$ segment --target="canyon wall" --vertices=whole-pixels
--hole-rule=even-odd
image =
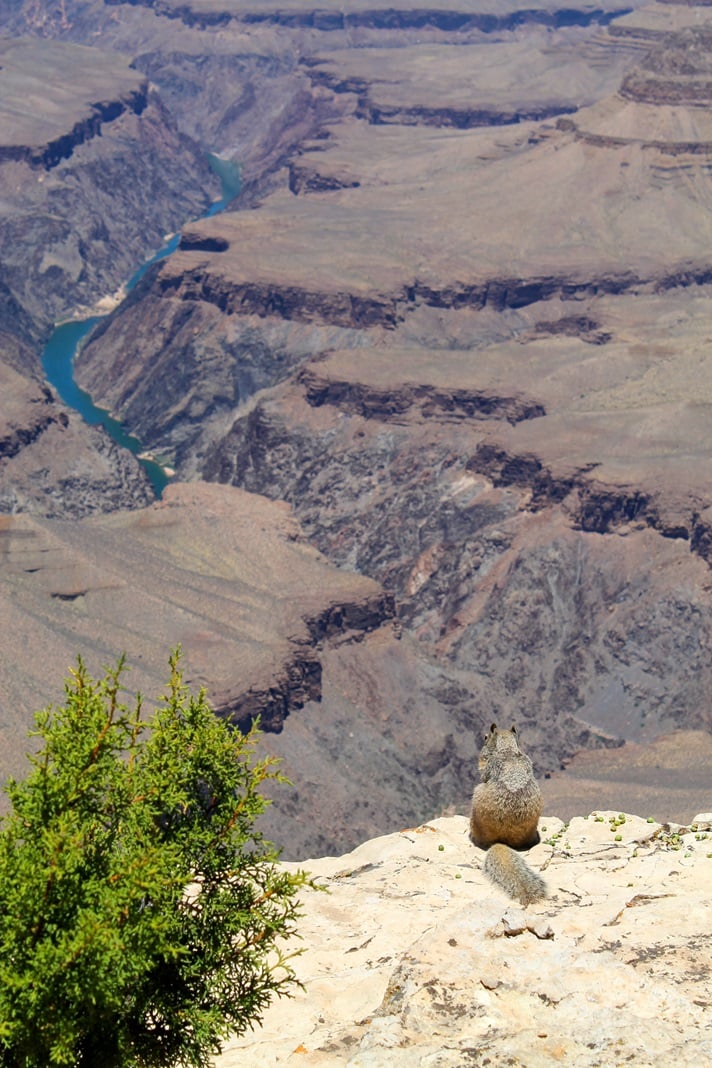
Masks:
[[[267,749],[282,757],[296,788],[271,811],[269,831],[295,855],[345,849],[371,834],[467,805],[481,733],[493,719],[518,722],[540,773],[555,776],[582,749],[597,753],[602,783],[611,748],[650,743],[664,731],[708,732],[712,634],[708,304],[712,278],[709,167],[712,144],[705,10],[675,5],[488,5],[485,1],[375,5],[352,1],[332,15],[295,0],[277,6],[161,0],[157,3],[24,5],[12,12],[12,32],[31,36],[32,48],[101,47],[123,87],[121,113],[85,107],[84,139],[61,159],[17,158],[0,168],[27,168],[41,197],[61,183],[82,189],[85,160],[97,217],[94,245],[54,217],[51,244],[36,200],[20,236],[38,258],[33,274],[7,256],[8,360],[27,362],[60,304],[92,303],[123,269],[112,257],[120,230],[128,257],[150,242],[149,199],[194,218],[213,188],[197,145],[240,164],[244,190],[225,213],[185,224],[177,253],[155,267],[93,333],[75,362],[77,381],[176,473],[190,582],[173,573],[151,593],[167,622],[130,643],[156,688],[162,643],[179,637],[220,712],[242,726],[261,714]],[[219,545],[239,512],[238,489],[266,504],[246,507],[245,541],[260,547],[282,507],[290,506],[295,534],[334,569],[328,582],[367,582],[369,594],[308,610],[314,574],[296,561],[294,602],[304,608],[287,647],[281,637],[284,573],[265,560],[223,563]],[[107,551],[102,517],[79,521],[81,508],[53,467],[39,477],[16,469],[31,490],[4,496],[9,511],[72,519],[74,536],[97,561]],[[68,432],[75,421],[45,396],[20,429],[7,428],[6,469],[48,433]],[[274,620],[269,656],[238,637],[222,614],[224,569],[238,585],[230,611]],[[149,508],[119,522],[157,533],[141,541],[142,567],[162,574],[165,532]],[[107,494],[88,495],[85,512],[140,507],[147,500],[107,475]],[[220,623],[183,625],[197,573]],[[84,593],[56,604],[73,622],[50,618],[84,648]],[[101,610],[95,654],[128,639],[109,611]],[[147,158],[122,156],[123,186],[110,167],[116,143],[149,145]],[[107,173],[112,204],[94,199]],[[43,261],[52,286],[32,288]],[[157,153],[174,177],[164,189]],[[125,609],[142,595],[128,582]],[[218,542],[200,545],[213,520]],[[615,783],[600,786],[615,807]]]

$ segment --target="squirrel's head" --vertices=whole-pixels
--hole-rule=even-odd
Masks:
[[[490,730],[490,735],[496,734],[498,730],[497,723],[492,723]],[[510,729],[512,734],[517,735],[516,725],[513,723]]]

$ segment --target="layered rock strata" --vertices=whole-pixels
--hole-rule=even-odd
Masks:
[[[369,574],[394,595],[400,620],[440,676],[430,692],[443,715],[471,735],[502,712],[524,722],[538,769],[552,772],[579,747],[647,739],[674,727],[709,729],[707,650],[712,642],[712,610],[708,590],[709,525],[706,324],[707,287],[711,277],[705,110],[679,96],[664,103],[630,98],[641,53],[611,37],[609,51],[598,33],[577,43],[596,52],[588,91],[601,96],[563,121],[484,129],[374,124],[359,118],[359,100],[426,95],[418,64],[433,65],[431,46],[404,49],[392,69],[406,72],[395,87],[375,82],[376,54],[362,48],[347,55],[340,84],[335,53],[306,64],[312,79],[339,97],[353,97],[350,116],[304,145],[291,161],[283,185],[252,211],[235,212],[187,227],[180,249],[135,302],[114,316],[81,357],[79,377],[176,462],[181,474],[232,483],[292,504],[313,542],[338,565]],[[530,63],[543,85],[574,44],[560,35]],[[459,792],[466,790],[463,741],[453,732],[454,759],[441,758]],[[677,126],[700,151],[682,154],[664,130]],[[157,399],[158,376],[173,383],[168,404]],[[458,100],[445,75],[432,92]],[[335,758],[346,773],[353,759],[334,746]],[[109,363],[120,370],[115,382],[102,386]],[[614,71],[622,91],[611,92]]]
[[[671,403],[670,420],[691,435],[667,442],[668,457],[660,456],[660,437],[652,437],[647,452],[641,427],[631,428],[638,450],[634,469],[628,440],[614,437],[614,424],[601,402],[608,369],[626,390],[633,387],[632,368],[610,346],[588,346],[588,359],[598,363],[598,410],[580,420],[577,378],[570,380],[576,394],[566,397],[563,363],[553,365],[551,379],[540,373],[538,397],[511,393],[523,361],[536,373],[536,354],[552,359],[547,340],[520,351],[509,382],[503,350],[497,404],[472,415],[473,388],[483,381],[470,353],[415,353],[393,350],[394,363],[387,369],[374,352],[346,353],[335,353],[300,374],[298,381],[259,399],[209,457],[205,474],[292,501],[307,531],[325,553],[343,565],[367,571],[396,593],[401,618],[461,671],[478,709],[510,706],[535,731],[534,752],[541,768],[550,770],[562,752],[558,731],[563,711],[601,731],[633,738],[651,737],[665,724],[709,726],[704,691],[708,684],[704,652],[712,637],[706,560],[691,532],[695,522],[702,528],[708,501],[705,479],[682,481],[687,451],[695,446],[695,423],[678,418],[679,407]],[[566,440],[557,477],[552,477],[529,445],[500,452],[495,442],[533,436],[559,451]],[[583,442],[589,455],[596,440],[600,467],[576,460],[581,424],[589,427]],[[667,653],[659,640],[673,611],[676,621]],[[571,365],[571,341],[561,342],[561,356]],[[653,555],[657,563],[652,572],[642,564]],[[654,382],[647,359],[641,375]],[[558,713],[542,717],[542,704]]]
[[[32,359],[32,350],[7,335],[0,344],[0,352],[12,362],[0,361],[0,391],[3,397],[0,412],[0,514],[32,513],[50,517],[80,517],[128,506],[143,507],[155,498],[146,475],[133,455],[115,444],[102,429],[89,426],[58,402],[51,389],[25,373]]]
[[[6,40],[0,42],[0,88],[2,92],[2,109],[0,113],[0,164],[10,161],[27,162],[33,168],[51,169],[70,156],[78,146],[101,135],[103,127],[128,113],[140,116],[148,104],[148,82],[126,65],[89,48],[78,46],[55,47],[30,40]],[[53,93],[52,108],[41,106],[50,83]]]
[[[161,246],[164,234],[187,215],[197,214],[220,188],[198,148],[182,138],[143,75],[129,67],[129,58],[76,45],[49,41],[6,40],[0,55],[0,188],[3,198],[0,232],[2,239],[2,279],[34,325],[35,339],[44,337],[53,321],[117,289],[149,250]]]
[[[441,42],[404,44],[400,47],[364,47],[350,51],[323,52],[305,63],[312,83],[355,98],[354,113],[372,124],[415,125],[462,129],[478,126],[511,124],[569,113],[615,90],[630,65],[631,49],[623,46],[612,52],[608,39],[591,38],[589,30],[560,30],[556,35],[557,66],[551,64],[552,31],[528,26],[526,34],[499,33],[464,46],[444,48]],[[535,11],[530,12],[534,25],[538,24]]]
[[[134,4],[150,8],[160,15],[180,19],[189,25],[204,28],[227,25],[232,21],[249,25],[270,24],[294,30],[307,29],[329,33],[346,30],[365,29],[392,31],[435,29],[449,33],[459,33],[471,30],[487,33],[515,29],[523,23],[530,22],[551,26],[587,25],[606,22],[628,9],[621,3],[602,3],[594,7],[573,2],[552,8],[542,3],[532,3],[523,11],[515,0],[509,0],[494,7],[489,0],[398,0],[381,8],[370,0],[349,0],[336,12],[298,0],[275,4],[245,3],[239,0],[129,0]],[[120,0],[106,0],[111,5]]]

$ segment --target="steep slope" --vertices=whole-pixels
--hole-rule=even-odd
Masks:
[[[198,213],[220,189],[202,153],[180,135],[145,77],[129,67],[129,58],[79,46],[49,41],[5,40],[0,53],[0,188],[3,198],[0,231],[2,242],[2,280],[31,320],[36,334],[44,335],[53,321],[117,289],[151,248],[161,247],[164,234],[186,217]]]
[[[4,39],[0,44],[0,370],[3,383],[2,423],[4,442],[0,459],[0,511],[28,511],[43,515],[84,515],[119,507],[144,506],[154,495],[135,458],[114,445],[102,430],[91,430],[69,414],[43,386],[39,352],[55,320],[94,303],[121,284],[150,249],[161,245],[165,232],[187,213],[198,214],[218,185],[201,153],[177,131],[145,77],[130,67],[127,58],[76,45],[45,41]]]
[[[0,361],[0,389],[2,396],[0,411],[0,514],[30,513],[58,517],[78,517],[129,506],[142,507],[155,497],[145,474],[130,453],[114,444],[102,430],[88,427],[74,412],[70,414],[57,401],[49,388]]]
[[[678,417],[685,403],[673,397],[649,407],[659,429],[674,422],[680,434],[665,441],[622,418],[617,438],[611,395],[634,388],[633,362],[611,342],[603,347],[562,339],[552,350],[551,339],[541,335],[516,350],[497,347],[498,386],[469,352],[414,353],[395,349],[387,371],[375,352],[341,353],[306,368],[295,382],[263,396],[237,422],[209,460],[205,473],[292,501],[310,536],[331,559],[374,575],[396,594],[400,615],[427,646],[466,675],[477,707],[529,719],[539,766],[551,770],[566,751],[558,733],[569,715],[603,733],[645,739],[672,725],[708,727],[706,652],[712,638],[708,566],[701,529],[709,502],[705,475],[708,444],[698,436],[701,423]],[[580,396],[583,356],[599,407],[589,414]],[[637,374],[653,383],[652,349]],[[537,380],[537,394],[521,393],[526,373]],[[608,377],[613,419],[600,402]],[[538,457],[556,453],[552,471]],[[573,397],[565,388],[567,368],[579,368],[569,379]],[[697,370],[700,352],[690,348],[691,366]],[[518,357],[508,374],[506,355]]]

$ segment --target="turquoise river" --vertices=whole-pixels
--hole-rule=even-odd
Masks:
[[[46,378],[67,406],[76,410],[89,425],[102,425],[113,440],[136,455],[144,468],[154,490],[159,498],[169,479],[167,471],[158,463],[141,455],[143,451],[142,443],[127,431],[108,411],[95,405],[90,395],[79,387],[74,380],[74,360],[81,344],[104,315],[94,315],[85,319],[66,321],[56,326],[43,351],[42,364]],[[223,210],[240,192],[239,170],[234,162],[211,156],[210,165],[220,179],[222,187],[222,197],[211,205],[205,216],[212,216]],[[126,285],[126,293],[133,288],[153,264],[167,257],[177,248],[180,238],[179,233],[172,236],[159,251],[139,268]]]

